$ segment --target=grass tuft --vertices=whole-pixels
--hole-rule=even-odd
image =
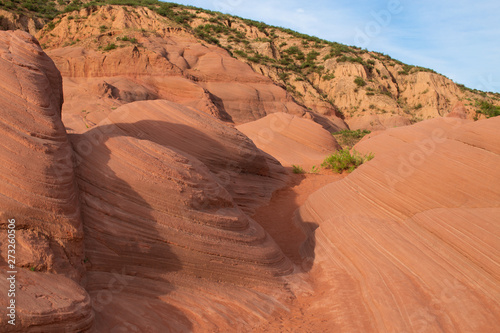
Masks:
[[[117,48],[116,44],[112,43],[109,44],[102,49],[105,51],[109,51]]]

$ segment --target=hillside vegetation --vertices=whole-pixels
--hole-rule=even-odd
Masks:
[[[125,42],[138,44],[135,36],[122,36],[120,40],[101,39],[93,44],[87,41],[95,41],[95,36],[108,34],[113,30],[110,25],[102,24],[93,36],[79,34],[72,25],[87,27],[84,22],[99,6],[108,5],[126,6],[128,12],[135,13],[134,7],[146,7],[165,18],[168,25],[193,36],[202,42],[216,45],[227,50],[232,56],[250,65],[255,71],[268,77],[288,91],[299,104],[324,117],[342,117],[351,129],[367,129],[374,130],[403,125],[426,119],[447,115],[459,101],[465,106],[465,117],[477,119],[498,115],[500,94],[474,90],[458,84],[430,69],[406,64],[387,55],[310,36],[287,29],[238,17],[193,7],[161,2],[155,0],[59,1],[11,1],[0,2],[4,10],[14,14],[14,18],[24,16],[40,20],[46,23],[40,35],[43,48],[52,48],[79,45],[98,48],[104,52],[119,47]],[[144,36],[159,32],[153,26],[135,32]],[[62,37],[51,32],[61,23],[68,32]],[[2,17],[2,26],[10,26],[4,22]]]

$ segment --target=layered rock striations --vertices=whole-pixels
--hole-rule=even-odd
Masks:
[[[91,327],[93,315],[88,294],[76,282],[80,281],[84,272],[83,264],[84,258],[83,235],[79,198],[73,166],[73,153],[60,117],[63,98],[61,77],[53,62],[42,50],[35,39],[26,32],[0,32],[0,98],[2,102],[0,126],[1,136],[0,152],[2,159],[0,170],[0,210],[2,282],[3,290],[8,290],[7,271],[14,270],[6,264],[14,264],[17,271],[17,312],[18,320],[15,327],[8,326],[5,306],[0,320],[2,327],[10,327],[19,332],[48,331],[63,327],[71,327],[79,331]],[[15,220],[15,264],[9,258],[7,232],[9,218]],[[2,304],[9,302],[6,292],[1,294]]]
[[[287,176],[282,166],[275,159],[259,150],[249,139],[234,128],[206,113],[191,107],[163,100],[130,103],[114,111],[102,122],[83,134],[70,134],[70,143],[61,120],[62,86],[60,73],[32,37],[22,32],[2,33],[3,100],[5,104],[2,126],[4,132],[2,177],[2,229],[7,229],[7,218],[16,218],[17,237],[19,301],[17,331],[109,331],[127,329],[139,329],[184,331],[244,327],[261,322],[291,294],[284,289],[283,277],[295,269],[271,237],[247,215],[269,200],[275,190],[284,186]],[[145,310],[156,312],[154,318],[144,314]],[[2,234],[2,244],[6,244],[7,232]],[[8,261],[2,248],[3,264]],[[5,278],[1,284],[7,288],[9,283]]]
[[[302,250],[304,255],[315,260],[311,272],[331,288],[330,301],[320,306],[330,307],[335,324],[351,331],[415,332],[420,331],[469,332],[494,332],[499,324],[499,278],[498,225],[500,189],[498,185],[500,156],[497,147],[500,118],[471,122],[453,118],[431,120],[408,127],[388,130],[359,143],[355,148],[364,153],[373,152],[376,157],[344,179],[326,186],[312,195],[297,213],[298,222],[310,235]]]
[[[281,277],[294,271],[292,265],[269,235],[241,209],[249,212],[269,199],[274,190],[284,185],[284,175],[279,164],[259,151],[253,143],[236,130],[200,111],[168,101],[158,100],[131,103],[116,110],[105,121],[83,134],[72,134],[71,139],[77,153],[79,186],[81,191],[88,273],[87,289],[98,303],[96,326],[99,330],[119,327],[124,320],[135,326],[186,331],[194,328],[208,330],[225,326],[223,317],[227,317],[229,327],[241,321],[247,323],[259,310],[251,303],[259,301],[262,306],[280,306],[276,299],[263,299],[263,292],[283,294]],[[148,309],[152,302],[165,311],[154,310],[158,313],[145,324],[139,309]],[[100,295],[113,292],[108,283],[116,280],[121,291],[108,302],[99,303]],[[141,292],[147,285],[147,293]]]

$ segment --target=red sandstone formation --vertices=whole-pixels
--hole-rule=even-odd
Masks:
[[[375,158],[344,179],[326,186],[312,195],[298,213],[298,223],[310,235],[301,252],[315,261],[311,273],[317,277],[319,285],[330,290],[329,296],[310,305],[318,311],[329,311],[333,325],[351,331],[413,332],[433,331],[456,332],[494,332],[500,324],[498,246],[498,227],[500,188],[498,182],[500,175],[498,149],[500,118],[494,118],[473,123],[457,119],[449,118],[431,120],[408,127],[388,130],[370,139],[360,142],[355,148],[362,152],[374,152]]]
[[[18,320],[14,331],[26,332],[35,327],[48,332],[69,326],[77,330],[86,330],[92,325],[93,314],[90,310],[90,299],[86,291],[71,279],[79,281],[84,273],[83,234],[78,192],[72,162],[73,153],[60,117],[63,99],[61,77],[51,59],[43,52],[35,39],[26,32],[5,32],[0,34],[0,98],[2,102],[0,126],[1,137],[0,154],[2,161],[0,165],[0,216],[1,290],[0,297],[3,309],[0,324],[3,330],[8,327],[5,306],[9,301],[7,293],[7,271],[13,271],[8,266],[8,256],[7,219],[16,219],[15,264],[19,272],[17,276],[17,291]]]

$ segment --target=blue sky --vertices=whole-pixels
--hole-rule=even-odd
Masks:
[[[300,1],[296,0],[281,1],[273,0],[193,0],[175,2],[228,13],[278,26],[284,27],[332,41],[358,46],[387,54],[406,63],[431,68],[457,82],[462,83],[469,87],[489,91],[500,92],[500,0],[420,0],[416,1],[402,0],[335,0],[331,1],[323,0]]]

